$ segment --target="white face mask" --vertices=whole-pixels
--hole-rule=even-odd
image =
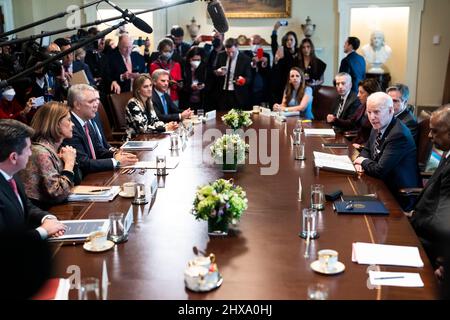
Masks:
[[[191,61],[191,66],[195,69],[197,69],[201,63],[201,61]]]
[[[7,90],[6,89],[3,93],[3,97],[8,101],[11,102],[14,98],[16,94],[15,90],[12,88]]]

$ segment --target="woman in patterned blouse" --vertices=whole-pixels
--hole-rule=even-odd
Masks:
[[[75,181],[80,179],[75,177],[74,170],[76,158],[76,150],[70,146],[61,147],[61,144],[64,139],[72,137],[73,124],[71,120],[69,109],[67,105],[57,102],[50,102],[39,108],[32,120],[31,126],[34,130],[34,134],[32,138],[32,154],[27,164],[27,167],[19,173],[20,177],[25,185],[26,192],[28,196],[34,204],[44,209],[48,209],[52,205],[60,203],[66,200]]]
[[[175,122],[171,122],[166,124],[158,119],[152,104],[152,84],[150,76],[146,74],[143,74],[134,80],[133,85],[133,98],[130,99],[127,105],[126,110],[127,132],[128,138],[131,138],[138,134],[169,131],[176,130],[179,125]]]

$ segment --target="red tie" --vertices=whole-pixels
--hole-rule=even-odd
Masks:
[[[96,159],[95,151],[93,145],[89,132],[88,123],[86,122],[84,126],[85,131],[87,138],[90,150],[92,157],[92,159]]]
[[[11,179],[8,181],[12,189],[16,195],[17,196],[19,197],[19,195],[16,182],[15,181],[13,177],[12,179]]]

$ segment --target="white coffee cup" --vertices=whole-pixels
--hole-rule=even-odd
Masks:
[[[135,189],[136,183],[134,182],[127,182],[122,185],[122,189],[125,194],[130,196],[130,197],[135,195]]]
[[[187,268],[184,273],[186,286],[190,289],[195,291],[202,287],[205,281],[206,276],[207,276],[209,271],[205,267],[193,265]]]
[[[107,237],[107,233],[106,233],[102,231],[95,231],[91,233],[90,234],[88,238],[88,239],[90,242],[93,249],[98,249],[102,248],[106,245]]]
[[[334,250],[328,249],[324,249],[319,251],[318,250],[318,255],[320,264],[323,270],[328,271],[326,272],[330,272],[335,271],[338,260],[338,252]]]
[[[258,105],[254,105],[253,108],[253,113],[257,114],[261,113],[260,112],[261,107]]]

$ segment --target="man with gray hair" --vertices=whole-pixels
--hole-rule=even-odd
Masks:
[[[333,108],[333,114],[327,115],[327,122],[331,124],[335,125],[335,119],[341,119],[346,120],[351,118],[360,105],[360,102],[356,94],[352,90],[352,79],[349,74],[344,72],[339,72],[335,77],[335,84],[339,97],[335,104]]]
[[[174,103],[167,92],[169,87],[169,80],[170,76],[168,71],[164,69],[156,69],[152,74],[153,91],[152,96],[152,100],[154,108],[158,118],[162,121],[166,123],[174,121],[182,121],[185,119],[190,119],[194,112],[190,110],[190,108],[184,111],[178,108]]]
[[[370,95],[367,100],[367,113],[372,129],[368,144],[365,146],[360,155],[354,162],[357,171],[361,173],[364,172],[370,176],[382,179],[405,211],[411,210],[415,199],[411,197],[401,197],[398,190],[402,188],[413,188],[421,186],[418,167],[416,145],[414,140],[409,130],[401,121],[394,117],[394,111],[392,98],[388,94],[381,92],[377,92]]]
[[[409,90],[408,86],[403,84],[397,83],[387,89],[386,91],[391,97],[393,101],[394,105],[394,116],[402,121],[409,128],[414,139],[417,141],[417,136],[418,126],[417,121],[415,117],[408,109]]]
[[[71,110],[71,119],[74,125],[72,138],[64,140],[63,145],[69,145],[73,147],[77,150],[77,162],[83,174],[86,174],[94,172],[111,170],[117,167],[131,165],[137,162],[138,158],[133,154],[121,151],[115,152],[104,147],[101,142],[91,120],[95,118],[98,109],[99,99],[98,93],[93,87],[83,84],[71,86],[68,95],[68,103]]]

